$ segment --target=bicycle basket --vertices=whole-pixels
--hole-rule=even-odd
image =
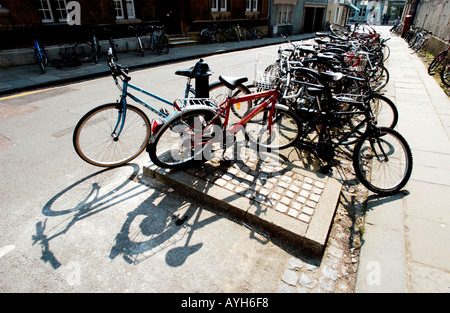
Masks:
[[[182,110],[188,106],[193,105],[199,105],[214,106],[214,104],[207,98],[179,98],[174,101],[174,106],[175,110]]]
[[[268,90],[274,88],[277,83],[280,76],[278,57],[276,55],[264,54],[257,54],[256,59],[255,65],[254,84],[259,88],[264,90]]]

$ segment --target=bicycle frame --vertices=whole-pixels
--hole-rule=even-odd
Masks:
[[[43,58],[40,46],[37,41],[38,40],[34,40],[33,42],[34,46],[33,49],[34,47],[35,52],[37,52],[37,57],[38,57],[42,60]]]
[[[130,88],[149,96],[157,100],[169,105],[174,106],[173,102],[154,94],[149,91],[132,84],[125,80],[122,80],[122,87],[118,85],[117,78],[115,80],[118,87],[122,92],[120,98],[120,102],[122,105],[122,109],[119,113],[118,120],[114,129],[113,132],[115,138],[119,137],[124,127],[125,123],[126,116],[127,102],[126,98],[129,97],[136,102],[160,116],[164,118],[168,116],[168,115],[152,106],[148,103],[136,96],[132,94],[127,90]],[[194,92],[190,85],[191,80],[189,77],[186,84],[185,97],[187,98],[190,92]]]
[[[278,90],[276,89],[259,92],[247,95],[228,97],[223,103],[218,106],[217,114],[205,128],[205,129],[196,136],[192,141],[195,146],[205,144],[200,140],[206,129],[210,126],[215,124],[213,123],[225,113],[225,117],[222,130],[223,130],[223,135],[227,133],[233,135],[240,131],[253,117],[272,104],[268,117],[269,123],[269,132],[271,135],[272,129],[272,118],[275,108],[275,104],[278,98]],[[252,109],[251,113],[246,116],[227,130],[227,128],[231,107],[231,106],[238,103],[260,99],[262,98],[266,98],[264,101]],[[196,123],[189,129],[196,129],[197,123]]]

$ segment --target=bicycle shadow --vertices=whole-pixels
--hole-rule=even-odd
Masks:
[[[33,245],[39,244],[41,248],[41,260],[49,263],[55,270],[63,266],[54,249],[58,250],[59,246],[52,250],[52,242],[64,236],[66,242],[79,241],[77,237],[83,235],[73,230],[78,223],[88,220],[93,224],[101,223],[106,218],[98,213],[105,213],[108,223],[111,215],[118,211],[126,215],[126,219],[117,223],[108,225],[107,235],[113,235],[115,241],[110,247],[108,257],[112,260],[120,256],[128,263],[136,265],[156,254],[168,249],[166,256],[167,264],[174,267],[181,266],[188,257],[201,249],[202,243],[190,244],[193,233],[198,229],[218,220],[222,217],[215,215],[205,218],[200,207],[170,193],[154,190],[140,183],[130,185],[130,182],[139,180],[139,166],[135,164],[129,164],[118,168],[106,169],[94,173],[66,187],[53,197],[44,205],[42,212],[45,218],[36,223],[36,232],[32,237]],[[130,201],[139,201],[138,205],[129,209]]]
[[[49,262],[54,269],[60,268],[61,264],[50,249],[50,242],[55,239],[68,233],[73,226],[84,219],[91,217],[112,207],[129,198],[136,196],[136,194],[131,194],[135,188],[128,190],[123,194],[115,193],[129,184],[132,180],[136,179],[139,171],[139,166],[133,164],[129,164],[119,168],[106,169],[93,173],[63,189],[46,203],[42,210],[42,214],[47,217],[42,221],[36,222],[36,234],[32,236],[33,246],[37,243],[41,244],[42,254],[41,259],[45,262]],[[105,185],[110,185],[118,171],[124,175],[126,179],[105,189]],[[119,199],[122,195],[127,197]],[[57,224],[52,222],[57,219]]]

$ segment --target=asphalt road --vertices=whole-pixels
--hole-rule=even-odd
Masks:
[[[118,100],[119,93],[111,77],[102,78],[0,99],[0,160],[1,164],[0,185],[0,292],[276,292],[289,259],[294,255],[311,264],[318,261],[275,240],[271,240],[230,217],[183,197],[154,181],[146,185],[139,183],[142,168],[149,160],[146,152],[126,167],[110,170],[94,167],[81,160],[72,148],[72,132],[79,119],[93,107]],[[183,97],[185,79],[174,74],[175,70],[193,67],[195,60],[131,72],[132,82],[168,99]],[[218,74],[253,77],[255,53],[276,53],[276,46],[204,58],[214,72],[209,82],[217,80]]]

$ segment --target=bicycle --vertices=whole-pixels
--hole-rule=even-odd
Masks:
[[[443,68],[441,71],[440,75],[442,83],[448,87],[450,87],[450,65],[448,62]]]
[[[438,54],[436,56],[430,64],[428,68],[428,73],[429,75],[433,75],[437,72],[436,71],[441,64],[443,64],[443,63],[445,59],[448,63],[447,57],[450,49],[450,45],[448,45],[447,49],[442,51]],[[450,44],[450,40],[449,38],[449,42]]]
[[[151,43],[151,47],[152,51],[157,50],[158,56],[159,54],[160,56],[163,51],[166,55],[167,54],[169,53],[169,44],[167,38],[164,33],[164,26],[153,26],[152,28]]]
[[[249,27],[249,31],[247,33],[247,38],[252,40],[255,39],[263,39],[264,37],[264,36],[263,32],[258,29],[259,28],[253,27]]]
[[[159,118],[167,118],[171,115],[165,107],[159,108],[146,102],[131,94],[128,89],[133,89],[177,110],[174,102],[163,98],[151,92],[130,83],[131,78],[127,69],[114,62],[111,49],[108,50],[108,62],[115,84],[121,92],[119,101],[115,103],[108,103],[92,109],[81,118],[75,128],[73,135],[73,146],[79,157],[90,164],[103,167],[115,167],[129,162],[139,156],[145,148],[149,140],[152,128],[157,127],[157,122],[152,124],[144,111],[138,107],[127,102],[128,97],[148,109]],[[196,77],[198,68],[194,67],[188,70],[180,70],[175,73],[188,78],[187,79],[184,97],[195,96],[195,91],[191,85],[191,80]],[[209,85],[210,100],[207,105],[215,105],[215,101],[219,101],[227,87],[219,82]],[[242,102],[240,106],[236,105],[233,112],[238,115],[245,111],[251,106],[251,102]],[[251,93],[244,85],[239,85],[236,90],[237,93]]]
[[[406,140],[394,129],[387,127],[379,127],[372,106],[368,106],[365,100],[345,95],[330,97],[328,87],[325,83],[320,86],[316,83],[303,82],[303,91],[298,99],[305,99],[305,94],[308,95],[307,99],[313,99],[294,108],[302,126],[302,133],[297,143],[299,147],[309,149],[328,164],[322,168],[324,172],[330,171],[338,146],[355,143],[352,156],[352,161],[356,176],[363,185],[371,191],[381,195],[391,195],[397,192],[406,185],[412,172],[412,152]],[[306,69],[297,69],[307,75],[319,79],[323,74],[314,73]]]
[[[214,34],[210,28],[209,24],[207,27],[207,28],[201,30],[200,35],[201,38],[203,43],[208,44],[213,43],[211,42],[216,42],[218,41],[215,34],[217,31],[217,25],[216,23]]]
[[[130,26],[132,25],[128,26],[128,30],[134,31],[135,36],[136,40],[136,48],[138,52],[141,57],[144,57],[144,50],[141,38],[140,37],[138,34],[138,31],[143,27],[134,26]]]
[[[378,128],[373,124],[370,112],[359,102],[349,103],[347,111],[319,110],[299,108],[295,112],[288,107],[277,102],[289,97],[287,90],[281,91],[283,85],[289,85],[289,80],[279,79],[277,83],[269,90],[236,97],[229,96],[224,103],[215,108],[193,104],[186,107],[172,116],[152,132],[152,137],[147,148],[150,158],[155,165],[165,168],[176,168],[187,165],[195,161],[206,161],[213,155],[215,147],[226,150],[229,144],[235,144],[237,132],[243,130],[246,140],[260,151],[269,151],[287,148],[295,144],[315,150],[319,156],[329,162],[333,159],[336,148],[365,124],[366,130],[356,143],[353,156],[353,164],[357,177],[368,189],[381,195],[390,195],[400,190],[408,181],[412,171],[412,153],[405,139],[397,131],[387,128]],[[250,109],[239,122],[231,126],[226,125],[232,103],[239,101],[265,99],[260,103]],[[341,117],[345,115],[363,115],[364,119],[352,127],[350,131],[339,138],[331,138],[330,126],[339,127],[348,120]],[[220,76],[220,80],[231,89],[237,84],[246,81],[246,77],[233,78]],[[378,178],[387,171],[377,171],[373,164],[378,161],[384,168],[394,162],[395,169],[389,171],[390,181],[386,182],[387,177]],[[328,91],[316,84],[304,83],[311,88],[307,91],[318,96]],[[318,134],[316,143],[309,139],[304,141],[315,130]],[[304,68],[305,74],[321,77],[316,72]],[[394,182],[391,177],[400,170],[400,174]],[[393,156],[397,151],[403,163],[396,162],[398,156]],[[225,113],[225,123],[218,117]],[[367,164],[373,165],[368,169]]]
[[[74,47],[74,52],[78,57],[78,59],[82,62],[87,62],[93,60],[96,65],[101,55],[101,47],[96,37],[94,29],[92,31],[92,38],[90,42],[85,42],[77,43]]]
[[[43,47],[39,45],[37,39],[34,39],[33,42],[34,58],[35,60],[38,64],[42,72],[43,73],[47,72],[46,71],[45,67],[48,65],[48,58],[47,53]]]

